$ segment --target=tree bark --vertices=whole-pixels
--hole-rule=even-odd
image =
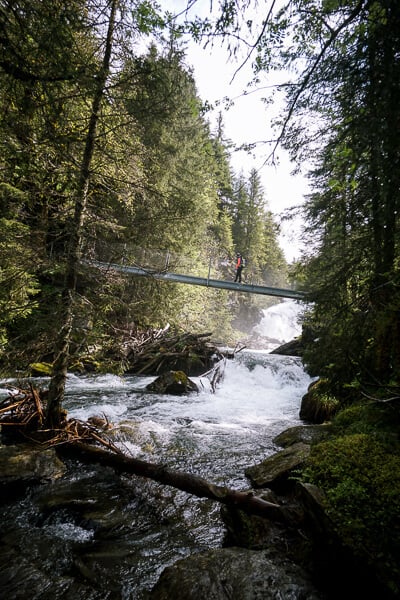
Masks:
[[[261,516],[276,521],[287,523],[293,521],[288,510],[281,506],[264,500],[250,492],[239,491],[216,485],[198,476],[189,473],[176,471],[164,465],[151,463],[121,454],[114,453],[77,441],[68,444],[68,450],[78,454],[82,462],[97,463],[114,468],[117,471],[149,478],[158,482],[178,489],[201,498],[207,498],[244,511],[249,514]]]
[[[53,366],[53,373],[50,383],[46,419],[48,427],[57,428],[61,421],[69,354],[70,341],[73,323],[74,311],[74,301],[82,238],[82,229],[86,208],[90,177],[90,172],[96,139],[96,131],[100,113],[101,102],[104,96],[107,79],[109,74],[117,7],[120,0],[112,0],[111,5],[104,54],[101,68],[96,78],[97,83],[93,99],[84,152],[80,169],[75,204],[74,217],[71,227],[65,281],[65,287],[62,299],[63,315],[63,321],[56,346],[56,359]]]

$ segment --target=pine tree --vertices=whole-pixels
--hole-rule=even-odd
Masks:
[[[278,228],[271,213],[268,209],[264,191],[259,174],[254,168],[250,173],[248,181],[241,175],[236,181],[235,193],[232,206],[233,230],[233,235],[235,246],[245,257],[247,262],[246,273],[248,278],[257,283],[279,281],[283,283],[286,279],[286,262],[278,241]]]
[[[395,133],[399,119],[400,70],[398,56],[400,45],[400,11],[398,2],[390,1],[331,3],[309,3],[304,22],[295,30],[298,42],[285,55],[293,62],[304,56],[306,66],[300,86],[291,88],[288,97],[292,122],[284,121],[284,138],[294,154],[321,157],[312,172],[313,192],[306,207],[311,255],[309,259],[308,280],[315,301],[314,316],[309,319],[317,340],[309,349],[307,360],[313,372],[325,375],[336,384],[357,380],[365,383],[387,382],[398,377],[400,364],[398,347],[399,329],[397,314],[399,303],[398,241],[399,189],[399,140]],[[300,121],[305,109],[312,112],[319,127],[301,128]]]

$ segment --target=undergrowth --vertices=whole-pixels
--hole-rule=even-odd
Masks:
[[[353,548],[354,552],[372,562],[381,572],[391,587],[400,591],[398,558],[400,554],[400,447],[396,414],[392,407],[372,404],[368,405],[352,406],[338,413],[333,421],[332,428],[334,436],[313,446],[307,468],[303,473],[303,480],[315,484],[326,493],[326,509],[343,543]]]

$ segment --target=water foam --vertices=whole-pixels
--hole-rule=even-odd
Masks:
[[[259,324],[254,328],[254,332],[259,335],[275,341],[281,344],[290,341],[300,335],[301,331],[301,326],[298,321],[305,307],[297,302],[288,300],[268,308],[263,311],[263,316]]]

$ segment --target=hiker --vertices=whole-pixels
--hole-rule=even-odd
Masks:
[[[241,276],[244,265],[244,260],[241,254],[237,252],[236,259],[235,267],[236,269],[236,275],[234,281],[237,282],[242,283]]]

